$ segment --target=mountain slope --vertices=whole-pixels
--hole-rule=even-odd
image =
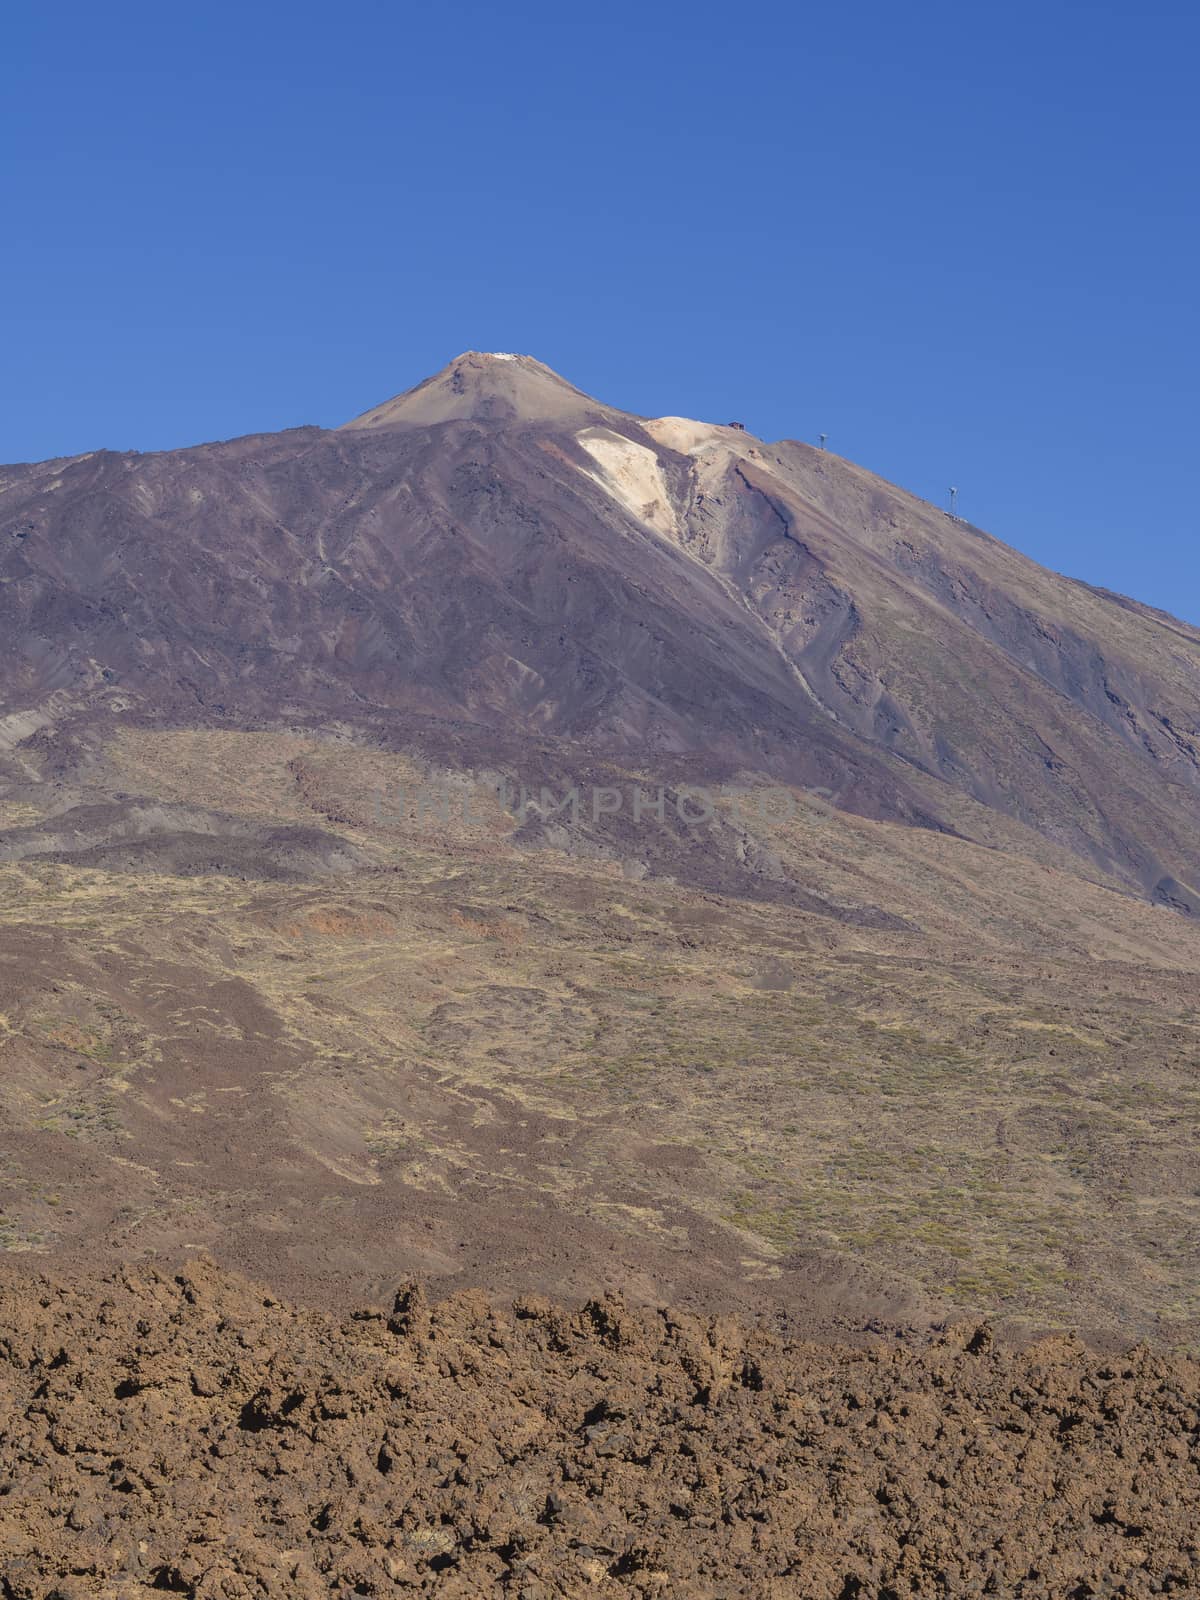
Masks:
[[[642,419],[590,401],[535,361],[474,354],[344,429],[300,429],[146,456],[103,453],[0,472],[0,1246],[11,1266],[181,1259],[196,1248],[306,1301],[385,1292],[400,1264],[449,1286],[576,1295],[603,1283],[644,1301],[784,1316],[814,1333],[920,1329],[957,1307],[987,1311],[1016,1333],[1053,1324],[1183,1345],[1199,1337],[1196,1058],[1200,920],[1193,917],[1199,848],[1196,630],[1051,572],[849,463],[810,448],[682,418]],[[774,805],[722,792],[711,816],[525,810],[508,816],[486,791],[502,777],[532,790],[771,789]],[[445,787],[446,803],[421,811],[421,786]]]
[[[674,419],[642,420],[593,402],[532,358],[467,354],[430,380],[335,432],[305,429],[147,456],[102,453],[0,473],[0,746],[13,779],[36,777],[27,741],[120,716],[178,725],[284,726],[301,718],[338,719],[393,745],[416,740],[469,767],[474,729],[507,739],[508,755],[570,774],[584,749],[677,779],[681,762],[715,777],[746,770],[826,791],[849,811],[985,837],[1036,835],[1081,857],[1085,870],[1177,907],[1200,910],[1200,633],[1185,624],[1055,575],[851,464],[796,443],[766,444],[739,430]]]

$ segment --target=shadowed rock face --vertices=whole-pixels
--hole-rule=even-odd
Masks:
[[[313,718],[366,728],[393,745],[421,738],[470,757],[475,733],[558,746],[565,771],[575,751],[650,764],[689,760],[715,772],[749,769],[829,791],[844,810],[985,837],[989,811],[1033,830],[1134,889],[1180,909],[1200,909],[1200,632],[1163,614],[1059,577],[847,462],[796,443],[766,444],[741,431],[677,419],[641,420],[591,400],[531,358],[467,353],[427,382],[336,431],[302,429],[147,456],[100,453],[0,472],[0,760],[82,718],[264,727]]]

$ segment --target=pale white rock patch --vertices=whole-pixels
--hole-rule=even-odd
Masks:
[[[650,420],[645,424],[646,430],[664,445],[682,454],[692,454],[699,450],[712,445],[730,445],[729,436],[734,430],[684,417],[668,416]]]
[[[607,429],[592,426],[575,435],[579,442],[597,464],[598,470],[586,474],[636,518],[661,534],[672,537],[678,534],[678,521],[657,454],[652,449]]]

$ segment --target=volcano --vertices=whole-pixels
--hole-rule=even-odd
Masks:
[[[302,428],[153,454],[98,452],[0,472],[0,1247],[12,1270],[50,1256],[66,1272],[195,1252],[309,1304],[388,1297],[399,1266],[450,1289],[577,1296],[610,1286],[645,1302],[785,1317],[799,1334],[910,1333],[966,1307],[1013,1322],[1195,1343],[1195,994],[1200,968],[1200,634],[1183,621],[1044,569],[995,539],[835,455],[719,420],[638,416],[591,398],[528,355],[467,352],[436,375],[335,429]]]
[[[795,441],[763,442],[739,427],[628,414],[590,398],[529,355],[466,352],[434,376],[333,431],[306,428],[149,455],[101,451],[0,473],[0,747],[13,782],[31,776],[20,750],[29,738],[85,741],[115,722],[257,728],[336,720],[394,748],[419,747],[461,764],[506,758],[565,771],[586,757],[717,777],[749,771],[820,792],[851,813],[1029,849],[1035,836],[1076,857],[1100,880],[1190,913],[1200,905],[1200,632],[1142,604],[1054,574],[980,531],[836,456]]]

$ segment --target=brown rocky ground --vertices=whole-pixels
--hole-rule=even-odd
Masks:
[[[418,1285],[402,1287],[391,1311],[361,1310],[348,1319],[294,1309],[202,1259],[174,1278],[154,1272],[64,1283],[45,1278],[0,1290],[0,1592],[9,1600],[120,1600],[164,1590],[200,1600],[435,1593],[453,1596],[795,1597],[799,1600],[936,1596],[1097,1597],[1195,1593],[1200,1574],[1200,1367],[1138,1348],[1117,1358],[1091,1354],[1072,1338],[1050,1338],[1018,1352],[995,1344],[986,1325],[958,1324],[930,1342],[855,1347],[784,1343],[729,1320],[631,1308],[609,1295],[570,1311],[538,1298],[504,1306],[475,1291],[430,1306]]]

